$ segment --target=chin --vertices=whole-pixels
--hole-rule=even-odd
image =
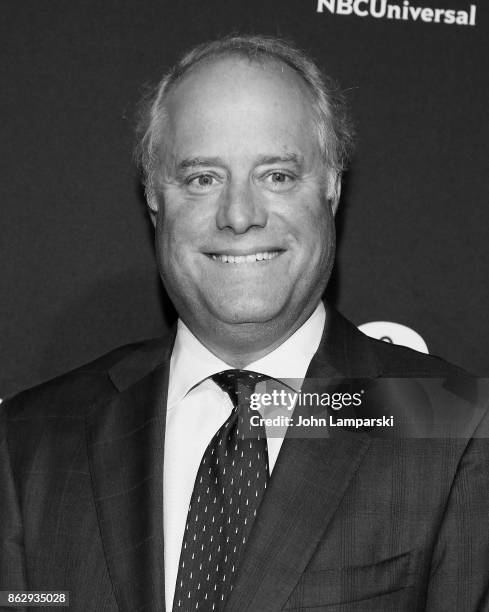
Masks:
[[[224,323],[231,324],[244,324],[248,323],[255,324],[264,323],[270,321],[279,316],[283,308],[282,301],[278,299],[271,300],[269,295],[266,300],[250,299],[235,301],[227,301],[213,306],[214,316]]]

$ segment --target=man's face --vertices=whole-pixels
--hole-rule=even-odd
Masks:
[[[244,332],[262,326],[279,330],[290,328],[316,305],[328,281],[334,256],[334,230],[332,208],[327,198],[332,197],[333,182],[322,160],[309,95],[300,78],[287,66],[273,62],[251,63],[246,59],[231,57],[199,65],[176,86],[169,96],[161,157],[161,173],[158,186],[157,255],[163,282],[181,317],[193,331],[202,334],[207,330],[234,329]]]

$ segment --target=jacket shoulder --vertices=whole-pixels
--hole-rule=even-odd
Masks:
[[[419,352],[410,348],[367,337],[362,332],[358,331],[358,333],[362,334],[375,353],[383,375],[394,377],[403,377],[407,376],[416,377],[438,377],[442,378],[451,377],[455,377],[470,378],[472,375],[462,368],[443,359],[437,356]]]
[[[111,351],[86,364],[33,387],[20,392],[4,401],[0,407],[7,420],[24,420],[32,418],[53,417],[84,418],[86,409],[95,402],[114,391],[114,384],[110,375],[111,370],[140,354],[145,355],[157,344],[161,344],[161,339],[153,339],[121,346]]]
[[[353,377],[375,377],[382,376],[394,378],[413,377],[440,378],[450,376],[471,376],[461,368],[435,356],[422,353],[406,347],[371,338],[361,331],[349,320],[327,303],[327,315],[325,331],[320,348],[327,359],[332,360],[337,370]]]

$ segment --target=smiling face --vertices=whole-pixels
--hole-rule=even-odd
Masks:
[[[334,195],[334,179],[326,168],[320,152],[309,92],[299,76],[287,66],[274,62],[253,62],[237,56],[197,65],[169,94],[161,155],[161,173],[158,179],[156,238],[158,263],[164,284],[182,319],[202,342],[223,358],[233,353],[263,353],[277,346],[302,324],[315,308],[328,281],[334,257],[334,221],[330,200]]]

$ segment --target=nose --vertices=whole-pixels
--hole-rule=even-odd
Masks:
[[[263,227],[266,225],[268,216],[265,203],[260,197],[253,185],[248,182],[240,184],[229,184],[228,188],[222,193],[216,217],[216,223],[218,228],[223,230],[227,228],[232,230],[236,234],[243,234],[253,227]]]

